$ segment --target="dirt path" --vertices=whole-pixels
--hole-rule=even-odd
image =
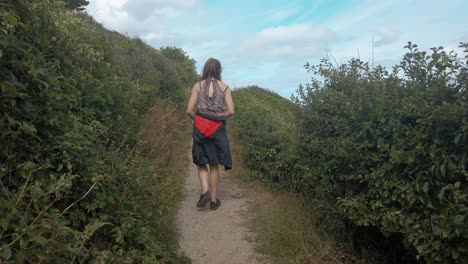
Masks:
[[[218,196],[222,203],[220,207],[216,210],[210,210],[208,205],[202,209],[196,208],[195,205],[199,198],[200,192],[200,186],[195,165],[190,161],[185,183],[185,196],[178,214],[178,222],[180,229],[180,245],[181,249],[186,255],[192,259],[192,263],[224,264],[257,263],[266,263],[265,259],[256,253],[253,249],[253,234],[249,232],[245,225],[246,217],[248,217],[248,203],[254,194],[249,194],[248,190],[244,189],[231,178],[230,174],[222,169]],[[188,158],[191,160],[191,154]]]

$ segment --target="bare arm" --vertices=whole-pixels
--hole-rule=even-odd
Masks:
[[[196,107],[198,99],[198,94],[199,90],[198,83],[197,83],[193,86],[190,98],[188,102],[187,109],[187,114],[193,119],[195,115],[196,111]]]
[[[231,91],[228,87],[225,92],[225,94],[224,99],[226,107],[226,111],[224,112],[224,116],[227,118],[233,115],[234,115],[234,106],[232,98]]]

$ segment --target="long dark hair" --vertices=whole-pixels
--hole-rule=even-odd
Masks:
[[[218,59],[210,58],[205,63],[201,79],[204,80],[208,79],[208,78],[212,77],[218,80],[221,80],[221,73],[222,71],[221,64]]]

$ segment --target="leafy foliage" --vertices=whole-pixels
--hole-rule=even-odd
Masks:
[[[237,111],[234,121],[245,152],[246,161],[250,167],[259,172],[261,179],[276,187],[287,188],[305,194],[312,203],[325,205],[315,211],[331,226],[338,226],[337,220],[344,217],[345,229],[350,224],[363,228],[367,234],[350,232],[353,237],[375,236],[380,244],[373,247],[397,252],[400,262],[411,262],[413,258],[403,255],[397,247],[401,240],[411,256],[428,263],[465,263],[468,259],[468,232],[467,228],[468,208],[468,174],[467,170],[468,136],[468,44],[461,43],[460,48],[464,49],[465,57],[460,59],[454,52],[446,53],[442,47],[431,49],[430,53],[419,51],[415,44],[410,43],[404,48],[408,49],[400,64],[395,66],[391,72],[380,66],[371,69],[368,63],[355,59],[336,67],[325,59],[317,66],[306,65],[306,69],[318,77],[298,89],[298,94],[293,100],[299,111],[285,99],[254,86],[234,92]],[[389,262],[383,257],[377,262]]]
[[[0,153],[0,262],[67,263],[75,261],[122,262],[161,262],[174,260],[184,262],[185,258],[175,254],[176,243],[171,239],[171,207],[167,204],[175,199],[174,190],[167,187],[169,179],[179,173],[167,163],[152,161],[163,157],[163,152],[159,156],[149,155],[140,133],[142,121],[151,105],[156,102],[156,108],[177,109],[182,102],[181,95],[196,78],[194,63],[181,49],[172,49],[172,57],[150,47],[138,39],[131,39],[105,29],[86,14],[67,10],[60,0],[40,0],[32,2],[16,1],[10,5],[0,5],[0,140],[2,147]],[[175,122],[158,118],[159,126],[153,126],[153,133],[157,133]],[[172,148],[181,145],[180,133],[170,133],[166,141],[177,142]],[[176,102],[169,105],[160,101],[163,97]],[[182,79],[178,74],[180,68],[186,70]]]
[[[311,180],[310,190],[329,190],[328,196],[336,200],[339,210],[357,225],[377,227],[383,234],[401,233],[407,247],[416,251],[418,257],[429,263],[465,263],[468,259],[468,173],[467,169],[468,137],[468,55],[460,59],[454,52],[446,53],[442,47],[432,49],[430,54],[419,50],[415,44],[409,43],[401,64],[397,65],[390,73],[382,67],[370,68],[368,63],[353,59],[349,63],[335,68],[329,61],[325,60],[318,66],[305,65],[307,69],[322,77],[323,81],[315,79],[304,87],[300,87],[295,101],[302,109],[303,146],[302,151],[310,169],[308,176]],[[459,46],[468,54],[468,45],[463,43]]]

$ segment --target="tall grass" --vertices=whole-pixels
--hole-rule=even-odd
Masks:
[[[140,137],[144,146],[141,154],[152,162],[156,175],[162,175],[156,179],[156,187],[160,193],[161,204],[164,204],[164,211],[161,211],[159,215],[163,220],[158,223],[160,228],[165,228],[164,232],[160,232],[175,250],[177,246],[178,242],[177,228],[174,221],[178,202],[182,198],[181,192],[183,188],[184,176],[186,174],[187,162],[186,158],[181,158],[181,154],[186,152],[190,137],[188,138],[190,126],[185,116],[178,105],[169,101],[160,101],[157,105],[151,108],[147,117]]]

